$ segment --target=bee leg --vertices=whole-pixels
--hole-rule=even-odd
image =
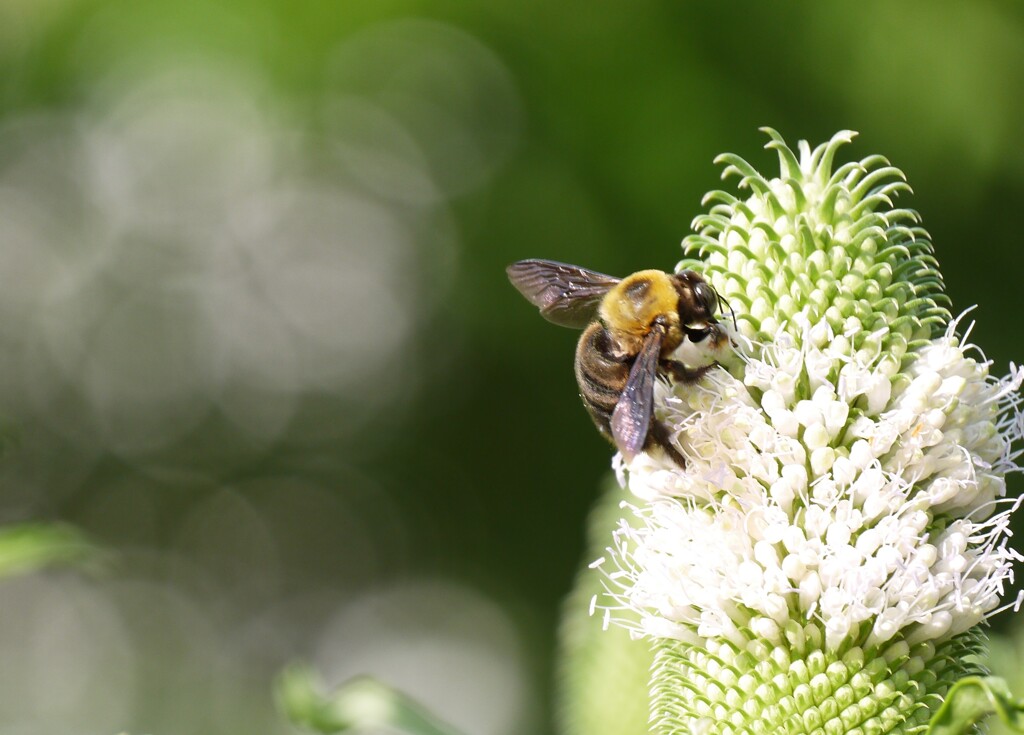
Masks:
[[[667,427],[660,421],[656,419],[652,419],[649,428],[645,445],[645,450],[651,446],[658,446],[682,469],[686,469],[686,463],[685,459],[682,455],[675,447],[671,439],[671,434]]]
[[[661,365],[662,369],[671,375],[676,382],[686,384],[690,384],[696,382],[702,377],[715,367],[720,365],[716,362],[693,369],[688,368],[680,362],[672,360],[662,360]]]

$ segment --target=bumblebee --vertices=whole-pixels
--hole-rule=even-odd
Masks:
[[[547,260],[533,259],[515,262],[506,269],[510,282],[553,324],[584,330],[576,348],[575,371],[582,401],[601,434],[611,441],[627,460],[657,445],[683,469],[686,461],[672,443],[669,429],[653,415],[654,385],[659,376],[668,376],[680,383],[693,384],[718,364],[714,361],[693,369],[670,356],[684,344],[699,345],[712,355],[730,345],[729,335],[715,316],[722,300],[706,280],[691,269],[673,275],[657,270],[644,270],[620,279],[572,265]]]

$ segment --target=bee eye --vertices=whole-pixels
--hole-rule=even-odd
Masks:
[[[711,326],[700,328],[695,328],[685,327],[684,330],[688,339],[694,343],[699,343],[709,336],[711,332]]]
[[[706,283],[700,282],[695,285],[694,290],[695,300],[704,307],[709,315],[716,313],[718,306],[718,301],[716,292]]]

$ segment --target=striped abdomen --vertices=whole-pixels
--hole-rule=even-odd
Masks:
[[[612,413],[625,387],[634,358],[615,353],[613,341],[607,331],[600,322],[594,322],[587,327],[579,340],[576,353],[575,371],[581,397],[596,426],[605,437],[614,442],[610,428]]]

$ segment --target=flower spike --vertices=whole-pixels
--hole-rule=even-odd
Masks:
[[[1020,470],[1024,369],[1013,367],[1003,379],[991,375],[991,363],[963,335],[962,318],[952,318],[932,245],[916,211],[894,205],[909,190],[904,174],[879,155],[834,167],[835,156],[856,134],[845,130],[813,149],[803,141],[794,152],[776,131],[766,128],[781,173],[769,178],[737,155],[720,155],[724,177],[737,173],[744,196],[714,191],[703,200],[710,213],[696,218],[678,269],[697,269],[735,311],[735,363],[710,373],[697,385],[658,386],[656,414],[673,432],[687,469],[645,452],[616,464],[621,482],[634,496],[605,556],[607,593],[598,597],[599,611],[653,644],[652,721],[657,734],[815,732],[920,733],[955,682],[980,670],[970,661],[985,645],[978,625],[995,612],[1020,554],[1007,544],[1010,515],[1020,502],[1006,497],[1006,474]]]

